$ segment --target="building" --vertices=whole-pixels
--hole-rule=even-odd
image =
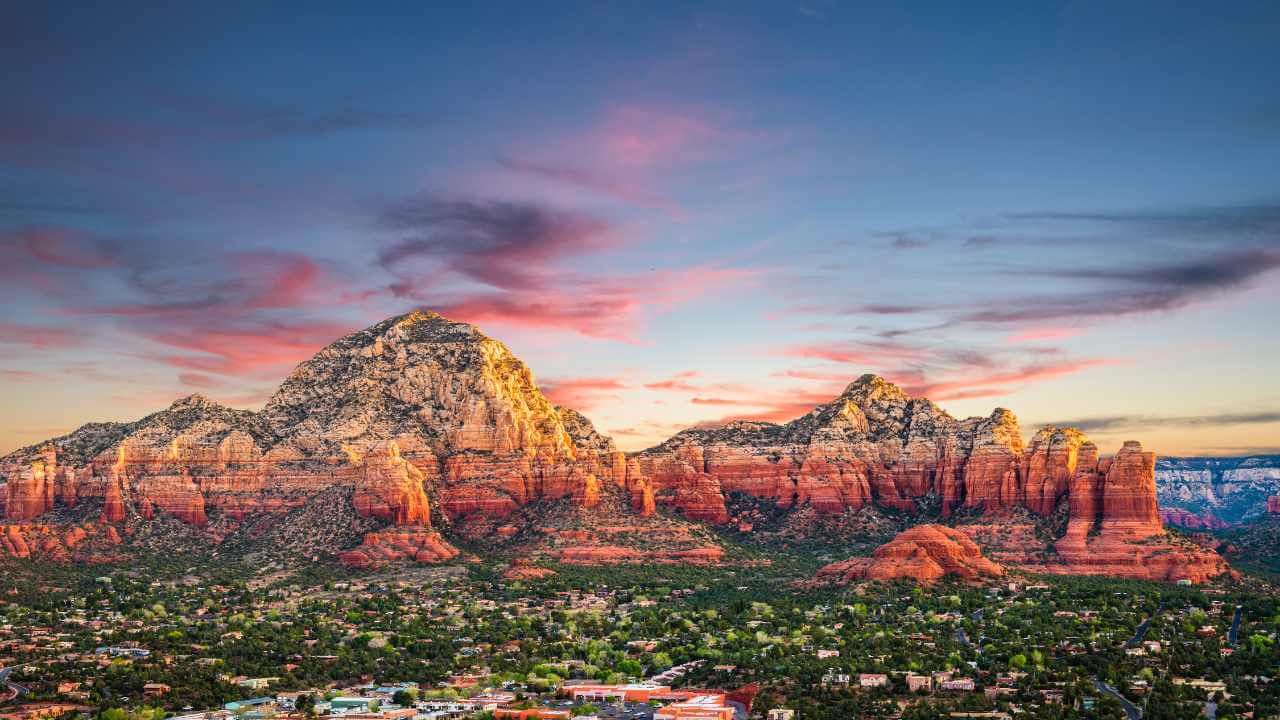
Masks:
[[[253,710],[264,711],[276,708],[276,702],[274,698],[268,697],[258,697],[253,699],[234,701],[224,704],[224,709],[230,712],[235,713],[244,710]]]
[[[933,681],[932,677],[925,675],[920,675],[912,673],[908,673],[905,678],[908,691],[912,693],[923,692],[931,692],[933,688]]]
[[[795,711],[791,709],[780,708],[776,708],[769,711],[767,720],[794,720]]]
[[[975,684],[973,679],[965,678],[946,680],[940,684],[940,689],[945,691],[962,692],[972,692],[975,688]]]
[[[889,679],[886,674],[874,673],[864,673],[858,675],[858,683],[860,687],[865,688],[888,687],[889,683]]]
[[[652,720],[734,720],[734,708],[725,703],[725,695],[721,693],[710,693],[694,695],[685,700],[674,702],[655,711]]]

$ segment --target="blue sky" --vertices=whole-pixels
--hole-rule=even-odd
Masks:
[[[1273,3],[935,3],[874,8],[816,3],[500,3],[448,9],[422,4],[11,5],[0,20],[0,292],[9,311],[0,323],[0,451],[22,446],[90,420],[133,419],[194,391],[241,407],[257,407],[292,366],[340,334],[421,305],[478,324],[524,357],[554,400],[582,409],[627,448],[644,447],[685,426],[736,417],[789,418],[830,397],[863,372],[878,372],[964,416],[1010,406],[1026,424],[1079,422],[1108,449],[1131,436],[1164,453],[1243,453],[1280,447],[1280,387],[1274,377],[1280,239],[1280,9]]]

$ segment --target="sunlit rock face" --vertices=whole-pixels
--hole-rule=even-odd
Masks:
[[[1100,460],[1097,447],[1076,429],[1045,427],[1024,447],[1016,416],[999,408],[988,417],[956,420],[925,398],[913,398],[881,378],[869,374],[850,384],[838,398],[787,424],[737,422],[718,429],[690,429],[638,455],[640,470],[650,478],[658,504],[668,504],[690,517],[717,523],[730,521],[725,502],[730,493],[742,492],[789,506],[806,503],[823,512],[840,512],[870,505],[906,512],[924,512],[936,503],[944,520],[960,512],[988,517],[987,525],[1024,510],[1045,519],[1064,508],[1069,519],[1066,535],[1055,545],[1064,562],[1040,569],[1198,581],[1221,574],[1227,567],[1215,553],[1168,544],[1156,502],[1153,455],[1128,442],[1113,459]]]
[[[137,524],[170,518],[198,527],[300,508],[323,492],[342,490],[355,514],[400,530],[371,533],[346,559],[358,565],[398,558],[449,559],[457,554],[435,530],[489,527],[533,503],[559,502],[584,511],[623,498],[624,511],[648,517],[664,506],[691,519],[719,524],[731,521],[725,499],[740,492],[790,507],[806,505],[826,514],[871,506],[930,517],[1000,519],[1019,512],[1042,518],[1068,514],[1067,532],[1056,545],[1066,570],[1167,577],[1208,577],[1222,561],[1179,548],[1156,559],[1141,548],[1158,547],[1164,534],[1155,500],[1151,454],[1129,444],[1111,460],[1100,460],[1097,448],[1075,429],[1043,428],[1025,446],[1017,419],[1008,409],[962,420],[872,374],[857,379],[834,400],[789,423],[736,422],[721,428],[688,430],[651,449],[627,456],[578,412],[552,405],[535,385],[531,371],[503,345],[469,325],[417,311],[382,322],[333,342],[294,370],[260,412],[235,410],[196,394],[133,423],[98,423],[0,458],[2,517],[21,527],[35,528],[53,511],[61,518],[93,516],[85,531],[95,548],[110,550],[106,525],[117,538]],[[34,543],[29,529],[7,534],[7,554],[40,552],[45,546],[73,556],[84,542]]]
[[[653,513],[653,491],[644,475],[579,413],[552,405],[537,388],[530,370],[503,345],[470,326],[430,313],[417,312],[393,318],[338,340],[295,369],[259,413],[234,410],[195,394],[135,423],[89,424],[71,434],[0,458],[5,518],[16,521],[36,520],[57,506],[71,507],[87,497],[102,501],[101,523],[118,524],[169,516],[194,525],[204,525],[215,511],[232,518],[298,507],[313,495],[336,485],[351,487],[355,512],[400,526],[430,528],[433,502],[446,517],[461,520],[474,513],[501,517],[532,501],[565,499],[584,508],[596,505],[604,488],[616,486],[630,495],[635,512]],[[413,555],[449,555],[432,549]]]
[[[1280,515],[1280,496],[1272,496],[1268,498],[1267,505],[1267,513],[1274,515]]]
[[[923,584],[933,583],[948,575],[971,580],[1004,575],[1004,568],[984,557],[978,545],[965,534],[951,528],[934,524],[927,524],[913,527],[901,533],[888,543],[876,549],[870,558],[854,558],[828,565],[819,570],[817,580],[843,584],[859,580],[889,580],[907,578]]]
[[[1156,500],[1154,453],[1144,451],[1139,442],[1129,440],[1113,458],[1098,460],[1091,455],[1077,470],[1072,481],[1070,517],[1065,535],[1054,545],[1068,572],[1172,581],[1185,579],[1198,583],[1221,575],[1229,569],[1222,557],[1186,542],[1179,543],[1165,533]]]
[[[807,503],[822,511],[836,512],[871,505],[911,512],[930,499],[939,501],[943,518],[961,509],[994,512],[1022,505],[1041,515],[1050,515],[1066,495],[1080,451],[1097,453],[1076,430],[1042,430],[1029,447],[1024,448],[1016,416],[999,408],[988,417],[956,420],[926,398],[913,398],[878,376],[866,375],[849,385],[840,397],[785,425],[741,421],[718,429],[690,429],[638,455],[641,471],[651,479],[659,502],[668,502],[690,516],[715,522],[725,522],[724,495],[736,491],[774,500],[784,506]]]

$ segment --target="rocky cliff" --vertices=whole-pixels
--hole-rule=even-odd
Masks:
[[[740,422],[717,429],[690,429],[639,455],[639,467],[652,483],[657,501],[700,519],[720,523],[730,520],[725,501],[731,493],[746,493],[790,508],[804,503],[824,512],[836,513],[870,506],[943,518],[1013,518],[1027,514],[1048,521],[1062,510],[1068,518],[1066,532],[1054,547],[1057,558],[1034,563],[1044,570],[1202,581],[1226,570],[1218,556],[1170,544],[1158,513],[1154,475],[1155,458],[1135,442],[1126,443],[1114,459],[1100,459],[1098,448],[1076,429],[1047,427],[1039,430],[1025,447],[1015,415],[999,408],[986,418],[955,419],[925,398],[914,398],[878,376],[866,375],[850,384],[838,398],[787,424]]]
[[[1211,576],[1222,562],[1168,547],[1156,503],[1153,456],[1132,443],[1108,460],[1076,429],[1043,428],[1025,446],[1017,420],[1008,410],[962,420],[872,374],[857,379],[838,397],[790,423],[737,422],[721,428],[687,430],[652,449],[627,457],[578,412],[552,405],[535,385],[531,371],[504,346],[472,326],[414,311],[339,339],[296,368],[259,413],[226,408],[196,394],[133,423],[97,423],[0,458],[2,515],[10,522],[5,548],[60,546],[71,557],[79,547],[107,553],[148,523],[173,520],[206,531],[209,542],[218,542],[239,521],[304,511],[318,497],[344,502],[366,528],[362,546],[332,549],[354,565],[409,558],[424,562],[452,559],[457,553],[437,531],[443,529],[473,541],[539,535],[538,552],[564,558],[584,554],[570,543],[587,543],[604,554],[646,557],[645,533],[665,536],[661,558],[720,557],[712,541],[687,526],[687,521],[729,522],[727,498],[736,492],[782,508],[832,514],[869,508],[922,518],[1002,524],[1027,515],[1057,529],[1056,558],[1036,560],[1049,569],[1170,578]],[[575,512],[560,529],[542,526],[534,509],[552,505]],[[687,518],[674,524],[651,516],[663,505]],[[57,540],[74,525],[75,543]],[[974,537],[1006,535],[984,530]]]
[[[1182,512],[1171,515],[1167,522],[1187,527],[1215,527],[1219,524],[1232,525],[1253,520],[1265,514],[1269,497],[1280,494],[1280,455],[1256,455],[1240,457],[1176,457],[1162,458],[1157,462],[1156,475],[1159,502],[1162,508],[1176,509]]]
[[[926,524],[913,527],[899,534],[889,542],[876,549],[870,558],[854,558],[824,566],[817,574],[817,580],[845,584],[858,580],[887,580],[907,578],[926,584],[935,582],[948,575],[970,580],[1004,575],[1004,568],[984,557],[978,545],[962,532],[937,524]]]
[[[70,434],[16,452],[0,460],[5,518],[15,521],[33,521],[58,506],[70,508],[90,498],[102,504],[98,522],[109,524],[148,520],[163,514],[197,526],[206,524],[211,511],[234,518],[295,508],[334,485],[354,488],[351,501],[359,514],[415,530],[393,538],[369,538],[378,548],[414,546],[413,556],[451,556],[434,537],[422,535],[432,527],[433,501],[445,522],[460,521],[473,514],[499,518],[532,501],[564,499],[587,508],[597,502],[603,486],[618,488],[641,515],[653,509],[652,491],[623,455],[579,413],[553,406],[535,386],[531,372],[503,345],[473,327],[430,313],[417,312],[387,320],[334,342],[294,370],[259,413],[229,409],[196,394],[135,423],[89,424]]]

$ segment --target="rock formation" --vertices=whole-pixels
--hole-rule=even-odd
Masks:
[[[1160,518],[1164,524],[1192,530],[1205,530],[1226,529],[1232,525],[1216,517],[1213,512],[1207,510],[1200,514],[1178,507],[1160,507]]]
[[[838,398],[787,424],[737,422],[718,429],[689,429],[638,455],[641,473],[649,477],[659,504],[667,504],[694,518],[719,523],[730,521],[725,502],[731,492],[747,493],[788,508],[805,502],[823,513],[855,510],[870,505],[905,512],[925,512],[936,501],[942,519],[961,513],[998,519],[1023,513],[1047,519],[1063,507],[1069,516],[1067,535],[1055,545],[1064,562],[1044,564],[1046,570],[1200,581],[1226,570],[1219,556],[1173,548],[1166,542],[1155,496],[1154,456],[1130,442],[1113,459],[1100,460],[1098,448],[1076,429],[1045,427],[1024,448],[1017,420],[1009,410],[997,409],[988,417],[956,420],[925,398],[913,398],[878,376],[866,375],[851,383]]]
[[[736,422],[719,429],[689,429],[638,455],[640,472],[650,478],[658,502],[676,507],[690,517],[715,522],[728,521],[724,503],[727,493],[740,492],[772,500],[785,507],[807,502],[822,511],[837,512],[871,505],[912,512],[931,498],[940,499],[943,518],[961,509],[994,511],[1021,505],[1049,515],[1065,495],[1077,453],[1093,451],[1076,431],[1045,430],[1024,450],[1016,416],[1002,408],[985,418],[954,419],[926,398],[913,398],[878,376],[866,375],[851,383],[838,398],[785,425],[759,422]]]
[[[361,518],[385,524],[343,558],[361,565],[399,557],[431,562],[456,556],[433,525],[477,540],[504,527],[520,532],[510,519],[527,508],[555,505],[649,518],[663,505],[688,519],[720,524],[732,521],[725,499],[740,492],[790,509],[801,505],[826,514],[873,507],[946,519],[981,517],[990,524],[1022,512],[1046,522],[1062,509],[1070,515],[1067,532],[1056,546],[1066,569],[1180,578],[1175,563],[1187,564],[1196,579],[1212,573],[1221,561],[1177,552],[1149,564],[1164,535],[1155,499],[1151,455],[1129,444],[1113,460],[1100,460],[1097,448],[1075,429],[1042,428],[1025,447],[1016,417],[1005,409],[963,421],[871,374],[857,379],[836,399],[787,424],[739,421],[718,429],[688,429],[656,447],[628,457],[578,412],[552,405],[535,385],[531,371],[504,346],[473,327],[427,312],[397,316],[337,340],[295,368],[259,413],[228,408],[195,394],[133,423],[90,423],[70,434],[0,457],[2,516],[13,524],[36,524],[51,511],[78,508],[113,529],[170,517],[198,528],[302,508],[312,499],[335,490]],[[601,540],[590,549],[557,548],[562,558],[584,560],[645,550],[637,544]],[[652,557],[705,561],[720,551],[711,542],[673,544]]]
[[[431,313],[416,312],[393,318],[340,339],[297,367],[259,413],[230,409],[195,394],[134,423],[97,423],[0,459],[4,518],[14,521],[36,520],[59,504],[70,508],[83,499],[101,500],[100,522],[117,524],[169,516],[200,527],[213,511],[237,520],[255,513],[285,511],[334,486],[350,486],[356,512],[397,526],[431,530],[429,492],[446,518],[462,521],[472,513],[499,518],[528,503],[563,499],[584,507],[594,506],[607,489],[625,493],[636,512],[653,513],[653,489],[637,468],[579,413],[552,405],[537,389],[530,370],[503,345],[470,326]],[[415,529],[402,539],[371,538],[372,545],[400,550],[416,543],[415,558],[451,556]]]
[[[1165,533],[1157,507],[1154,474],[1155,454],[1144,451],[1140,443],[1128,440],[1114,458],[1098,461],[1095,455],[1081,461],[1073,476],[1069,519],[1065,534],[1054,546],[1070,573],[1109,575],[1171,581],[1184,579],[1200,582],[1225,573],[1229,568],[1217,553],[1204,551],[1190,543],[1177,543]]]
[[[886,580],[909,578],[921,583],[933,583],[948,575],[969,580],[1004,575],[1004,567],[983,557],[979,546],[963,533],[941,525],[927,524],[913,527],[899,534],[892,540],[876,549],[870,558],[854,558],[828,565],[818,571],[817,579],[842,584],[857,580]]]
[[[1280,496],[1270,496],[1267,501],[1267,513],[1274,515],[1280,514]]]
[[[1180,508],[1201,517],[1213,516],[1230,525],[1248,522],[1267,513],[1268,498],[1280,494],[1280,455],[1256,455],[1236,457],[1160,457],[1156,469],[1158,501],[1162,508]]]

